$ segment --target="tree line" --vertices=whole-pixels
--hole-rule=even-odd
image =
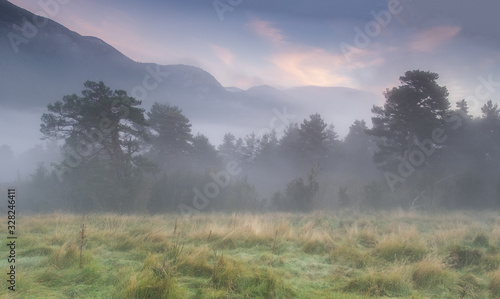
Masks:
[[[226,132],[221,144],[216,148],[204,134],[193,135],[190,122],[180,107],[157,102],[147,111],[141,107],[141,102],[129,96],[122,90],[113,90],[101,82],[86,81],[81,95],[66,95],[62,100],[48,105],[41,119],[41,131],[45,138],[64,141],[60,149],[65,158],[51,168],[41,164],[24,184],[30,210],[43,211],[58,209],[80,212],[94,211],[145,212],[156,213],[186,211],[190,212],[256,210],[308,211],[329,208],[495,208],[500,205],[500,108],[490,100],[482,108],[482,117],[471,117],[466,100],[457,101],[451,108],[447,87],[438,85],[438,73],[416,70],[406,72],[400,79],[401,85],[385,91],[385,105],[373,107],[372,127],[368,128],[364,120],[355,120],[344,139],[339,139],[333,124],[327,124],[318,112],[299,123],[291,123],[282,134],[273,130],[259,137],[255,132],[241,138]],[[229,165],[240,170],[237,174],[225,170]]]

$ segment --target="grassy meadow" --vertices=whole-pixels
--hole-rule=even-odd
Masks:
[[[189,216],[169,215],[124,215],[106,214],[78,215],[58,213],[45,215],[25,216],[17,219],[16,278],[16,292],[7,291],[8,246],[0,246],[0,264],[5,276],[0,281],[0,298],[348,298],[390,297],[395,298],[500,298],[500,215],[495,212],[455,212],[433,213],[396,211],[388,212],[365,212],[346,211],[334,213],[289,214],[283,213],[254,214],[248,213],[226,214],[218,213]],[[1,235],[3,241],[7,240],[4,229]],[[82,239],[82,223],[85,227]]]

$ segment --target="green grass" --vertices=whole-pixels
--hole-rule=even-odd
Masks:
[[[255,214],[204,214],[192,216],[166,215],[161,216],[96,214],[86,216],[59,214],[27,216],[17,219],[18,235],[16,254],[16,292],[7,291],[6,275],[0,281],[0,298],[353,298],[500,298],[500,216],[493,212],[412,213],[401,211],[360,213],[351,211],[332,213],[291,214],[281,213]],[[81,224],[86,224],[84,243],[80,267]],[[0,262],[0,266],[6,274],[9,264],[4,257]],[[0,256],[8,256],[7,246],[0,246]],[[6,241],[6,235],[3,231],[0,235]]]

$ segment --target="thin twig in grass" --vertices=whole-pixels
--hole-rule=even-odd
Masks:
[[[210,240],[211,235],[212,233],[212,231],[211,229],[207,238],[207,242],[211,241]]]
[[[81,229],[81,235],[80,252],[80,256],[79,265],[81,269],[83,267],[83,263],[82,259],[83,255],[83,251],[85,235],[85,224],[82,224]]]

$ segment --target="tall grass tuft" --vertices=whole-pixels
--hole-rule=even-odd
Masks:
[[[49,256],[48,263],[54,266],[59,269],[63,269],[71,267],[77,265],[79,256],[79,250],[77,246],[66,241],[58,250],[53,251],[52,255]]]
[[[390,262],[397,260],[407,260],[411,262],[415,262],[420,260],[424,258],[428,251],[427,246],[416,238],[405,238],[398,235],[390,235],[379,242],[375,247],[375,254],[380,257]]]
[[[160,263],[157,255],[150,255],[145,259],[143,269],[139,273],[131,276],[123,292],[123,298],[149,298],[153,299],[174,298],[185,298],[185,291],[179,285],[176,275],[175,270],[164,263]]]
[[[500,269],[498,269],[492,273],[489,282],[489,291],[492,297],[495,298],[500,298]]]
[[[460,269],[469,266],[475,265],[479,265],[483,257],[483,253],[477,249],[472,249],[464,247],[457,245],[455,245],[450,248],[449,253],[447,260],[449,265],[454,268]]]
[[[415,284],[417,288],[425,290],[426,289],[448,288],[452,288],[454,281],[453,275],[448,271],[442,261],[436,258],[427,258],[415,264],[412,267],[412,279]]]
[[[370,269],[364,274],[349,279],[346,286],[344,287],[344,291],[357,293],[369,296],[375,296],[379,297],[383,296],[396,297],[407,296],[411,294],[412,286],[403,267],[397,267],[388,272],[381,272]]]

